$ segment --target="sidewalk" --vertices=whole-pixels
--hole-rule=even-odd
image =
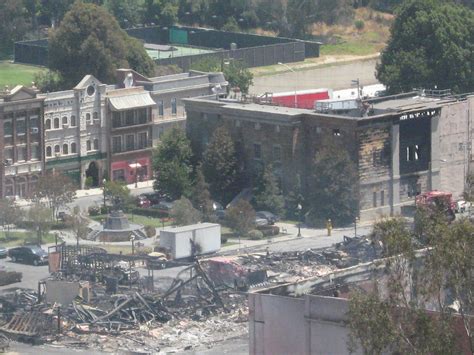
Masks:
[[[296,240],[302,240],[310,238],[327,238],[328,245],[338,242],[340,238],[335,238],[336,236],[347,235],[353,236],[355,231],[353,226],[341,228],[336,228],[332,230],[332,237],[327,236],[327,229],[316,229],[303,227],[300,229],[301,233],[301,237],[298,237],[298,228],[295,224],[277,223],[281,230],[286,230],[288,234],[275,237],[265,237],[264,239],[258,240],[241,239],[239,244],[239,238],[230,238],[228,241],[236,244],[221,247],[220,253],[236,251],[240,250],[244,252],[250,249],[268,246],[279,243]],[[366,231],[368,227],[372,227],[370,222],[366,222],[357,225],[357,229],[361,232],[359,235]]]
[[[79,198],[89,196],[94,196],[101,195],[103,194],[103,190],[100,186],[96,188],[87,189],[81,190],[76,190],[76,198]],[[146,180],[148,181],[137,182],[137,187],[135,187],[135,183],[127,185],[127,186],[131,192],[132,191],[136,189],[148,188],[152,188],[153,186],[153,180]]]

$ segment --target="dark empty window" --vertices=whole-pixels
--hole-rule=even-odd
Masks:
[[[385,193],[383,189],[380,193],[380,205],[383,206],[385,205]]]
[[[12,122],[10,121],[5,121],[4,124],[4,135],[7,136],[11,136],[12,134]]]
[[[261,144],[256,144],[258,143],[254,144],[254,158],[259,159],[261,159]]]
[[[121,136],[117,136],[112,138],[112,144],[113,152],[121,152],[122,150],[122,140]]]
[[[278,145],[277,145],[273,147],[273,155],[274,161],[280,161],[281,159],[281,147]]]
[[[158,101],[158,112],[159,116],[164,116],[164,106],[163,101]]]
[[[132,150],[134,150],[134,140],[135,136],[133,135],[127,135],[126,138],[126,149],[127,151]]]
[[[17,119],[16,122],[16,131],[18,135],[22,135],[26,133],[26,123],[25,119]]]
[[[70,119],[71,121],[71,126],[74,127],[76,126],[76,116],[74,115],[72,115]]]
[[[130,110],[126,112],[126,125],[134,125],[135,123],[135,114],[134,110]]]
[[[373,193],[373,207],[377,207],[377,193],[375,190]]]
[[[112,117],[112,125],[115,129],[116,128],[121,126],[121,113],[119,112],[113,112]]]
[[[178,114],[177,113],[177,100],[178,99],[175,98],[171,99],[171,113],[174,115]]]

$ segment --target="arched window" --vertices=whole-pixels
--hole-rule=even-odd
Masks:
[[[68,123],[68,118],[65,116],[63,116],[62,119],[62,123],[63,125],[67,125]]]
[[[98,119],[98,112],[93,112],[93,119],[96,120]]]
[[[46,147],[46,155],[47,157],[51,157],[52,155],[52,148],[53,147],[50,146]]]
[[[91,117],[90,113],[87,113],[86,116],[86,122],[90,123],[89,122],[91,121]]]
[[[92,141],[88,140],[86,142],[86,150],[89,151],[91,150],[91,142]]]
[[[76,146],[76,143],[71,143],[71,154],[75,154],[77,153],[76,148],[77,150]]]
[[[54,118],[54,127],[55,129],[59,129],[60,123],[58,122],[60,122],[58,117],[56,118]]]
[[[99,150],[99,141],[98,139],[94,139],[93,144],[93,149],[95,150]]]
[[[72,115],[70,119],[71,123],[70,125],[73,127],[77,126],[76,125],[76,116],[74,115]]]
[[[55,154],[59,154],[60,152],[60,146],[59,145],[55,145],[54,148],[54,152]]]
[[[46,130],[50,130],[51,128],[51,119],[47,119],[45,123],[45,128]]]
[[[68,144],[63,144],[63,154],[65,155],[69,154],[68,152],[68,148],[69,148]]]

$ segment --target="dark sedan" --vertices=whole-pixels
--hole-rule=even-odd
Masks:
[[[29,246],[24,246],[12,248],[8,250],[8,255],[11,259],[12,262],[21,262],[30,263],[36,266],[48,263],[48,253],[40,247],[35,245],[27,245]]]
[[[280,219],[278,216],[270,212],[266,211],[259,211],[257,212],[256,213],[256,217],[259,218],[267,220],[268,224],[271,225],[272,225],[279,221]]]

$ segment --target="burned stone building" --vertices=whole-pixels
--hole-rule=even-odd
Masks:
[[[227,127],[234,141],[246,174],[264,164],[271,164],[280,180],[284,192],[289,192],[299,178],[305,195],[311,188],[308,177],[313,173],[312,169],[316,152],[329,140],[348,152],[358,172],[359,218],[369,220],[384,215],[400,214],[405,206],[413,206],[416,194],[431,190],[444,190],[452,192],[455,197],[461,196],[464,190],[465,178],[469,173],[472,118],[470,114],[474,107],[474,97],[460,98],[442,98],[416,92],[401,95],[356,102],[353,107],[334,102],[321,105],[315,110],[281,107],[258,101],[216,100],[212,97],[185,100],[187,115],[187,131],[196,152],[203,152],[215,128],[222,124]]]

